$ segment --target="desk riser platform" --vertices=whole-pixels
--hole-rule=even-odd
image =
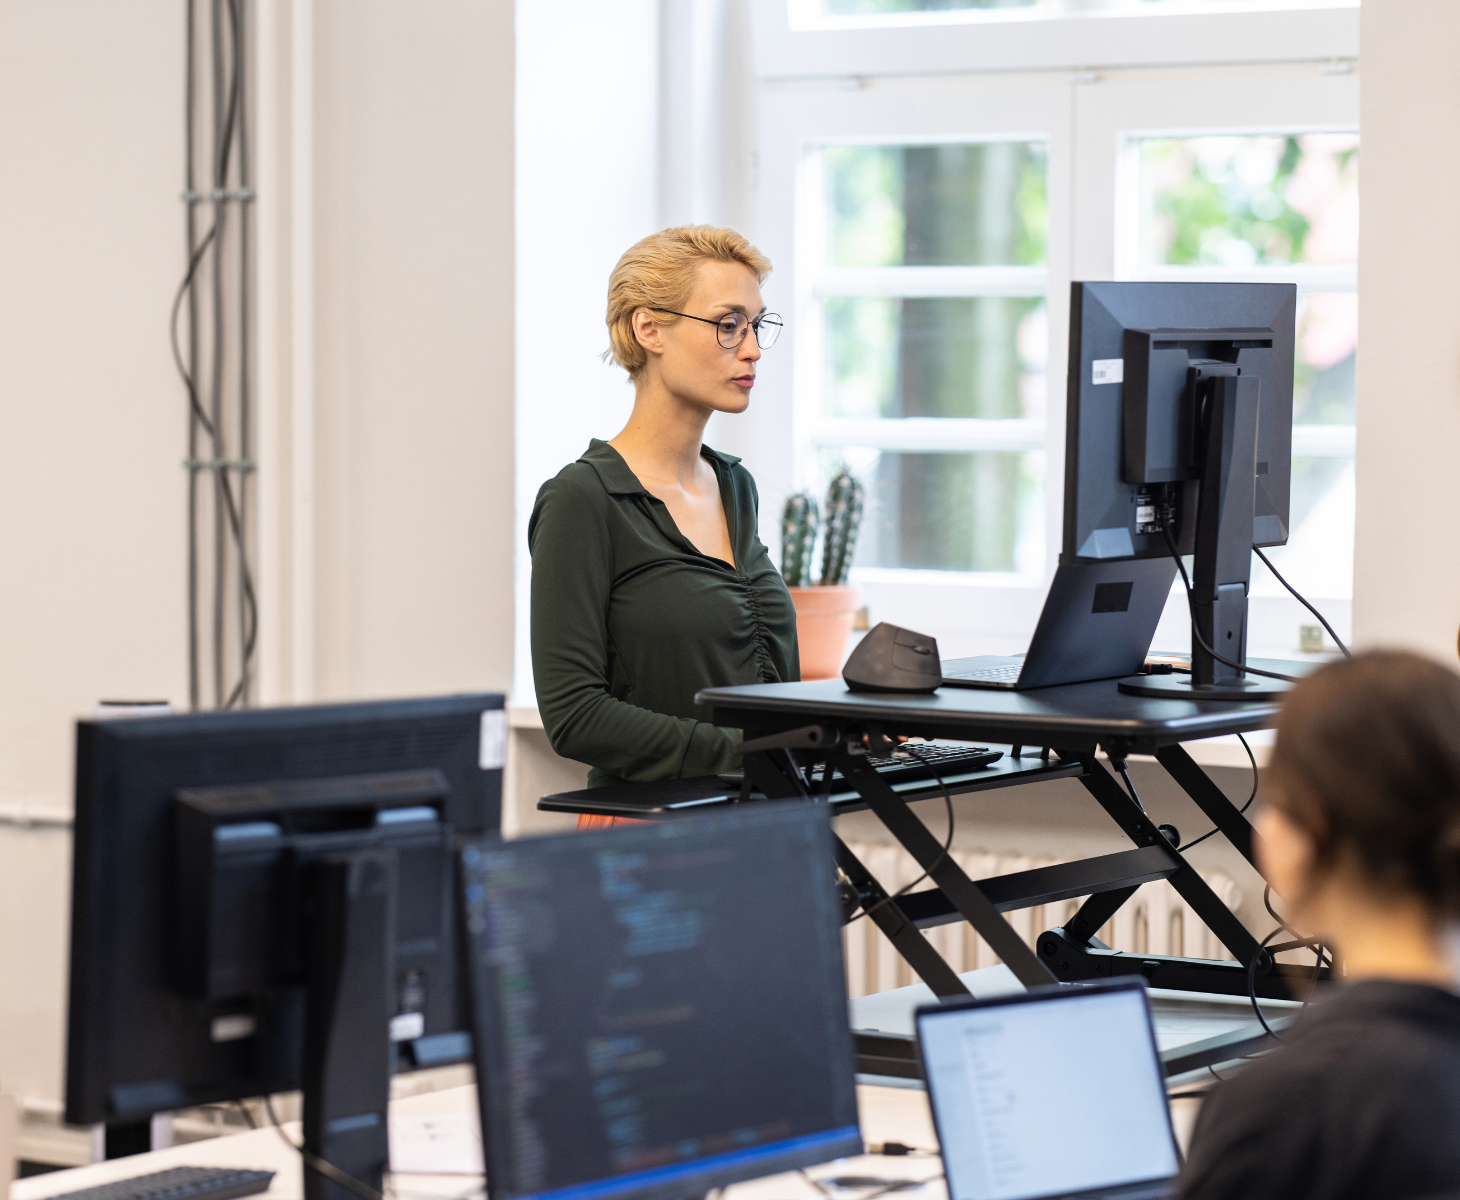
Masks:
[[[936,996],[967,995],[967,990],[921,932],[940,923],[966,919],[1027,987],[1135,973],[1172,990],[1243,996],[1249,991],[1249,965],[1256,963],[1251,989],[1259,997],[1284,1000],[1302,992],[1312,972],[1279,968],[1098,757],[1098,750],[1117,762],[1134,753],[1151,754],[1255,869],[1251,824],[1180,746],[1183,740],[1262,729],[1275,714],[1272,705],[1148,700],[1119,694],[1113,681],[1025,693],[993,693],[976,696],[869,696],[850,693],[837,680],[819,684],[773,685],[706,690],[698,699],[713,706],[715,723],[745,730],[745,773],[770,799],[810,798],[804,769],[817,760],[832,764],[937,886],[931,891],[893,898],[842,843],[836,851],[845,878],[847,918],[865,912]],[[1054,767],[1078,781],[1136,847],[1129,851],[979,881],[970,880],[908,805],[940,793],[938,789],[900,795],[867,763],[863,741],[898,736],[1008,742],[1055,748]],[[1144,883],[1166,879],[1237,962],[1115,954],[1095,934]],[[1032,948],[1013,932],[1000,913],[1079,896],[1089,897],[1065,927],[1042,934]],[[1011,769],[1007,784],[1034,780]]]

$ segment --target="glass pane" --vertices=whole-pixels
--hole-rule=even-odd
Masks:
[[[1299,299],[1294,390],[1294,424],[1326,424],[1353,425],[1356,421],[1355,394],[1358,323],[1357,294],[1313,294]]]
[[[1046,151],[1042,143],[997,142],[908,146],[828,146],[824,152],[828,236],[827,261],[832,266],[869,267],[912,265],[1036,265],[1044,262],[1046,217]]]
[[[1352,596],[1355,475],[1353,458],[1295,456],[1292,463],[1291,532],[1288,545],[1265,551],[1275,565],[1295,588],[1313,601]],[[1253,592],[1259,595],[1283,595],[1287,594],[1254,557]]]
[[[1324,134],[1281,136],[1217,136],[1141,140],[1141,252],[1144,263],[1205,265],[1238,269],[1267,264],[1356,263],[1358,236],[1358,134]]]
[[[1044,466],[1042,453],[975,452],[949,453],[884,452],[861,447],[822,451],[822,466],[827,478],[845,461],[866,485],[865,514],[854,565],[861,567],[902,568],[971,572],[1015,572],[1036,574],[1043,569]]]
[[[930,417],[1043,419],[1045,411],[1045,368],[1048,338],[1046,310],[1043,298],[884,298],[836,297],[826,300],[825,412],[828,416],[854,418]]]

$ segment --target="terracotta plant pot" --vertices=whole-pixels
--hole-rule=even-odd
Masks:
[[[855,586],[830,586],[793,587],[789,589],[797,615],[798,645],[802,680],[831,679],[839,676],[847,642],[859,605],[859,595]]]

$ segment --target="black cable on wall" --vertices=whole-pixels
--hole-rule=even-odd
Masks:
[[[203,679],[210,681],[208,703],[217,708],[245,707],[253,698],[258,618],[248,514],[253,474],[251,348],[252,265],[249,232],[253,194],[247,130],[246,0],[207,0],[206,29],[199,19],[199,0],[184,0],[186,17],[185,122],[185,228],[188,264],[173,305],[170,329],[173,355],[187,394],[187,553],[189,702],[193,709],[205,706]],[[198,156],[206,151],[211,187],[206,195],[197,190]],[[205,93],[209,102],[208,145],[200,145],[199,101]],[[199,208],[206,203],[212,212],[209,228],[199,237]],[[186,301],[186,352],[180,344],[179,325]],[[207,81],[200,81],[200,59],[207,64]],[[203,627],[205,600],[209,616],[206,638]],[[211,578],[205,580],[203,563],[211,562]]]

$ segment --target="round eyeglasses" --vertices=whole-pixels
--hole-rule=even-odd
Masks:
[[[714,320],[698,317],[661,308],[654,308],[650,310],[683,317],[716,326],[719,344],[726,349],[738,349],[753,329],[760,349],[770,348],[775,342],[784,325],[780,314],[766,313],[753,320],[739,312],[732,312]]]

